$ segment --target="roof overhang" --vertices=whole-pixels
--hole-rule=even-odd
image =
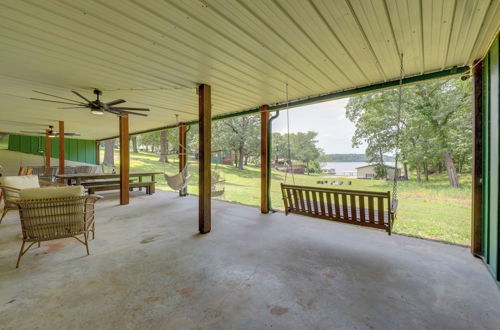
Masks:
[[[118,120],[114,115],[95,116],[82,109],[61,109],[50,104],[30,100],[36,90],[71,98],[72,89],[91,97],[93,88],[102,89],[104,101],[124,98],[127,106],[152,108],[149,118],[131,117],[130,132],[139,132],[176,125],[178,121],[192,123],[197,120],[197,85],[204,83],[212,85],[212,113],[215,119],[256,112],[262,104],[269,104],[271,110],[283,109],[285,101],[285,84],[289,85],[289,98],[291,107],[392,87],[399,81],[399,54],[404,54],[405,83],[462,73],[477,59],[482,57],[498,30],[500,19],[500,0],[443,0],[425,1],[403,0],[368,1],[354,0],[313,0],[309,1],[265,0],[246,2],[217,0],[207,1],[73,1],[43,2],[29,1],[3,1],[0,5],[0,88],[0,131],[17,133],[31,125],[30,131],[63,119],[67,131],[80,133],[82,138],[103,139],[118,135]]]

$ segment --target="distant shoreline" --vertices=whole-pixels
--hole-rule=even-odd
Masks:
[[[335,162],[339,163],[344,162],[364,162],[369,163],[369,158],[368,160],[365,154],[326,154],[327,158],[328,158],[328,162]],[[386,155],[384,155],[384,162],[392,162],[394,161],[394,157]]]

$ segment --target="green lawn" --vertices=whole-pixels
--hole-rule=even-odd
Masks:
[[[394,232],[412,236],[465,245],[470,245],[471,181],[470,176],[461,176],[461,188],[449,188],[446,175],[430,176],[430,181],[419,185],[416,181],[399,182],[399,203]],[[258,207],[260,203],[260,169],[248,165],[244,171],[238,170],[232,166],[219,165],[218,169],[222,172],[225,178],[225,194],[218,198],[237,203]],[[158,162],[158,156],[151,153],[143,152],[139,153],[131,153],[131,171],[150,170],[163,172],[164,166]],[[392,183],[378,180],[368,180],[352,179],[352,186],[341,186],[347,189],[385,191],[392,191]],[[272,207],[278,210],[283,209],[281,197],[280,184],[284,179],[284,173],[272,171]],[[192,162],[189,168],[191,176],[188,189],[190,194],[198,194],[198,163]],[[325,178],[332,180],[332,176],[295,175],[295,183],[301,185],[311,185],[316,186],[316,181]],[[178,164],[175,157],[170,157],[172,162],[165,165],[165,169],[168,174],[173,175],[178,171]],[[162,175],[157,177],[158,189],[169,190]],[[291,184],[290,175],[287,182]],[[119,157],[116,152],[115,159]]]

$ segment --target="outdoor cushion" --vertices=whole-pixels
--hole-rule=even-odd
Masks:
[[[23,189],[30,188],[38,188],[40,187],[38,179],[38,176],[34,175],[28,176],[4,176],[0,177],[0,186],[4,186],[7,188],[4,191],[6,200],[19,198],[19,194],[18,191]],[[14,188],[14,190],[8,189],[9,188]]]
[[[0,177],[0,185],[7,186],[13,188],[19,189],[32,188],[38,188],[40,187],[38,179],[38,176],[34,175],[30,175],[28,176],[4,176]]]
[[[58,187],[33,188],[29,189],[23,189],[19,194],[21,199],[47,199],[54,198],[73,197],[80,196],[84,195],[84,187],[80,185],[76,186]]]

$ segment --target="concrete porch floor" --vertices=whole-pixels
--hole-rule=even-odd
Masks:
[[[85,247],[73,239],[46,242],[41,248],[33,248],[25,256],[19,269],[14,269],[20,242],[20,228],[17,212],[11,212],[0,226],[0,328],[8,329],[269,329],[500,329],[500,295],[496,285],[481,262],[473,257],[466,248],[395,235],[389,237],[383,232],[297,216],[285,216],[281,214],[261,215],[257,209],[218,201],[213,201],[212,232],[206,235],[197,234],[197,197],[178,198],[176,194],[159,191],[150,197],[135,191],[129,206],[118,206],[117,194],[105,194],[106,198],[98,203],[96,231],[96,239],[90,243],[91,256],[85,256]]]

